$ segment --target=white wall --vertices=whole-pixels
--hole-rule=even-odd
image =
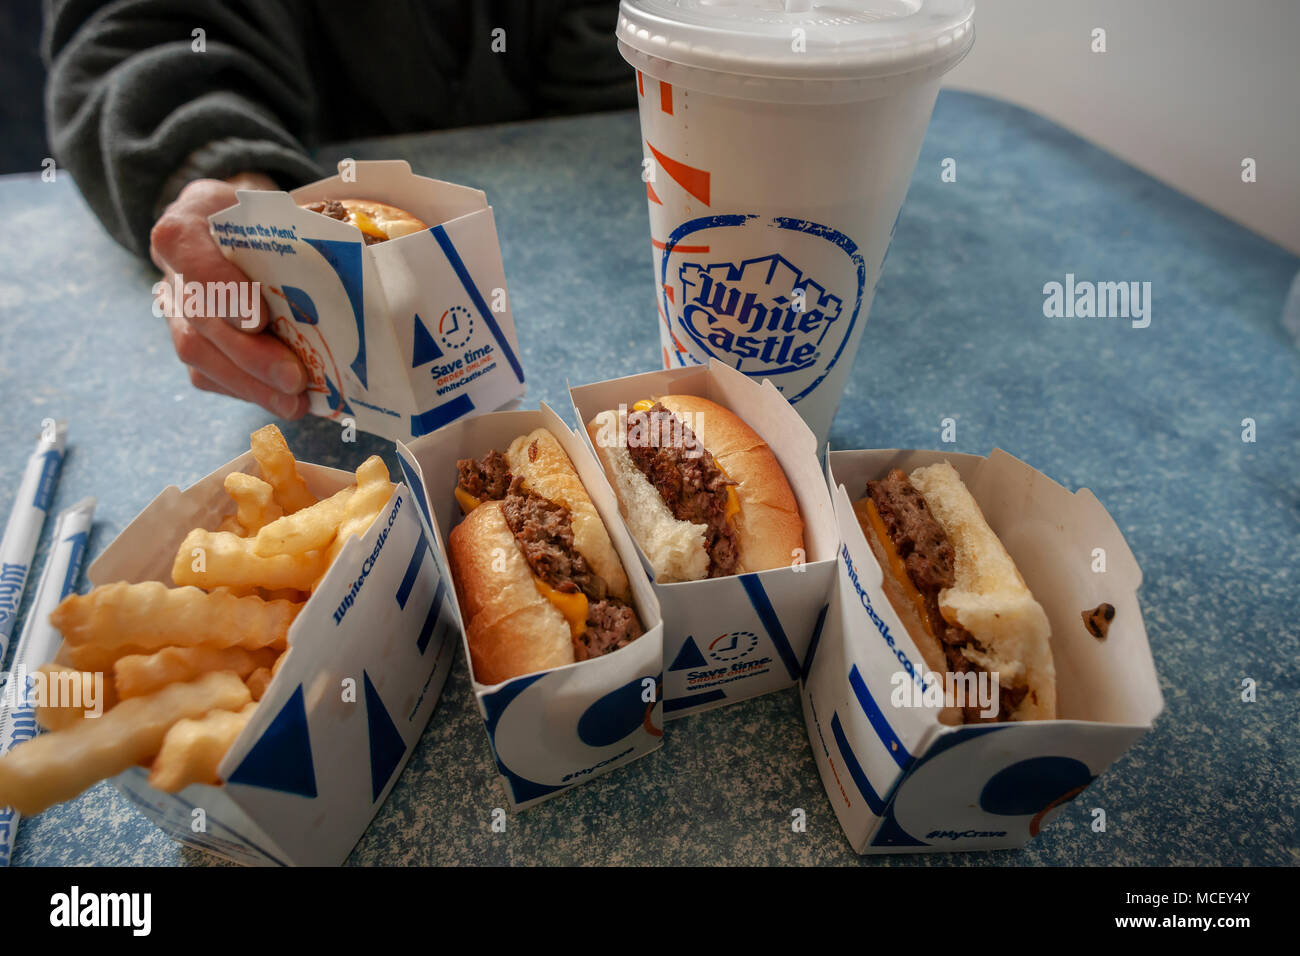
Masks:
[[[970,55],[948,76],[948,86],[999,96],[1043,114],[1174,187],[1295,252],[1300,253],[1300,0],[976,0],[976,40]],[[1105,28],[1107,53],[1092,53],[1092,29]],[[1242,183],[1242,158],[1255,158],[1257,182]]]

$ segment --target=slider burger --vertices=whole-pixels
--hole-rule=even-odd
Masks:
[[[460,459],[455,496],[466,516],[449,535],[449,558],[467,634],[474,677],[482,684],[494,684],[518,676],[586,660],[619,650],[644,632],[633,606],[628,579],[603,522],[563,449],[552,433],[543,427],[513,441],[504,454],[493,449],[480,460]]]
[[[1055,674],[1047,615],[1028,589],[1009,554],[990,527],[955,469],[946,462],[917,469],[909,475],[895,467],[884,479],[867,482],[867,496],[853,505],[860,525],[883,571],[883,589],[931,672],[955,674],[987,672],[998,674],[999,698],[997,721],[1053,719],[1056,713]],[[939,717],[944,723],[971,723],[984,721],[978,705],[948,706]]]
[[[792,565],[803,547],[803,524],[793,492],[776,457],[755,431],[730,411],[706,399],[689,395],[666,395],[654,400],[638,401],[629,413],[624,407],[599,413],[586,426],[630,531],[641,546],[661,582],[692,581]]]
[[[301,208],[356,226],[361,232],[366,246],[429,229],[423,221],[396,207],[372,200],[345,199],[339,200],[328,199],[304,204]]]

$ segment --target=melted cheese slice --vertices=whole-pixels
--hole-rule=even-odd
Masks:
[[[380,239],[389,239],[388,234],[368,216],[358,208],[353,207],[348,210],[351,221],[364,233]]]
[[[860,522],[869,522],[887,557],[889,565],[888,573],[892,574],[915,609],[918,617],[924,625],[930,636],[938,640],[935,626],[928,612],[924,598],[913,583],[907,571],[906,566],[895,546],[872,499],[868,497],[853,503],[854,510]]]
[[[583,592],[579,591],[571,593],[561,592],[551,587],[538,577],[534,576],[534,583],[538,592],[544,597],[565,617],[571,632],[571,637],[579,637],[587,630],[588,598]]]
[[[735,485],[730,484],[725,487],[726,501],[724,508],[724,516],[727,521],[731,521],[739,514],[741,507]],[[715,458],[714,462],[719,471],[726,480],[732,480]]]
[[[480,499],[470,494],[457,484],[454,490],[454,495],[464,514],[469,514],[482,503]]]

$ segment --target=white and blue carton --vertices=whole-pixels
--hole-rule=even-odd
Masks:
[[[934,451],[860,450],[829,452],[825,468],[841,536],[835,586],[825,624],[809,652],[801,685],[803,710],[812,749],[827,795],[854,850],[862,854],[987,850],[1021,847],[1149,729],[1164,705],[1137,598],[1142,573],[1118,528],[1097,498],[1084,488],[1074,494],[1007,453],[996,449],[987,457]],[[882,571],[858,523],[851,502],[865,496],[866,483],[897,467],[906,471],[946,460],[957,470],[1050,620],[1057,687],[1057,720],[951,725],[941,724],[937,707],[918,706],[902,686],[926,671],[921,656],[882,589]],[[1107,637],[1098,640],[1084,626],[1082,613],[1106,602],[1116,609]]]
[[[308,372],[310,412],[338,421],[351,418],[358,428],[396,441],[417,437],[464,416],[500,407],[524,394],[525,384],[493,214],[483,191],[414,175],[405,161],[346,161],[338,174],[290,192],[239,190],[238,204],[209,217],[210,230],[222,253],[259,285],[272,314],[268,327],[300,356]],[[396,206],[423,220],[431,228],[367,246],[358,228],[299,207],[319,199],[372,199]]]
[[[603,480],[601,467],[584,443],[553,410],[544,404],[537,410],[501,411],[458,422],[406,444],[398,442],[398,453],[407,485],[416,491],[427,533],[445,557],[446,536],[462,517],[454,492],[458,477],[456,462],[464,458],[480,459],[491,450],[504,452],[514,439],[544,426],[554,435],[572,463],[604,523],[627,575],[644,633],[627,646],[600,657],[488,685],[479,682],[471,670],[471,683],[506,796],[514,809],[524,809],[657,750],[663,740],[663,628],[658,600],[638,562],[636,550],[623,524],[612,492]],[[440,563],[449,592],[448,603],[458,606],[452,579]],[[463,619],[456,610],[467,663],[470,657]]]
[[[222,786],[192,785],[174,795],[151,788],[146,771],[135,767],[112,781],[155,824],[182,843],[246,864],[335,865],[342,863],[392,789],[433,712],[454,658],[456,627],[449,582],[418,516],[419,505],[407,486],[399,483],[366,534],[349,539],[294,621],[288,635],[290,650],[247,724],[218,767]],[[214,528],[232,506],[224,488],[224,476],[233,471],[260,473],[251,453],[245,453],[182,491],[173,486],[164,490],[119,535],[87,571],[91,583],[160,581],[172,586],[171,565],[178,547],[191,527]],[[298,468],[312,493],[321,499],[356,481],[353,473],[299,462]]]
[[[654,569],[638,544],[636,553],[653,583],[664,617],[664,709],[668,719],[693,714],[792,686],[798,682],[809,645],[824,618],[836,564],[838,536],[833,509],[820,466],[813,433],[783,395],[766,378],[760,383],[713,358],[708,365],[649,372],[569,389],[578,422],[589,423],[602,411],[632,406],[639,400],[670,394],[689,394],[706,398],[735,413],[760,435],[778,460],[793,491],[804,523],[804,554],[792,557],[790,565],[762,571],[696,581],[667,583],[654,580]],[[590,434],[582,427],[583,436],[594,453]],[[601,482],[610,490],[602,470]]]

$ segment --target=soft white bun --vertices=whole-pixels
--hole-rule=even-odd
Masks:
[[[716,403],[692,395],[665,395],[656,399],[687,425],[735,485],[741,511],[732,519],[738,538],[739,558],[735,573],[749,573],[792,564],[803,547],[803,524],[792,489],[770,448],[742,419]],[[656,579],[665,582],[699,580],[707,576],[709,557],[705,546],[707,526],[676,519],[665,502],[617,440],[627,432],[624,421],[615,425],[617,411],[600,412],[586,427],[619,501],[623,517],[654,568]]]
[[[600,412],[586,427],[602,464],[618,499],[628,530],[640,545],[654,569],[656,580],[666,583],[704,579],[708,572],[709,558],[706,548],[707,526],[676,519],[658,492],[634,463],[626,447],[615,445],[609,437],[623,433],[621,424],[616,425],[617,411]]]
[[[736,485],[741,510],[733,520],[739,539],[739,574],[792,565],[803,548],[803,523],[793,491],[776,457],[761,437],[740,418],[729,410],[707,399],[691,395],[666,395],[658,398],[659,402],[689,425],[697,439]]]
[[[1016,720],[1053,719],[1056,714],[1055,668],[1050,643],[1050,623],[1044,610],[1030,592],[1009,554],[987,523],[979,507],[953,467],[945,462],[914,470],[908,477],[950,539],[955,553],[955,585],[939,593],[939,608],[944,618],[965,628],[986,651],[982,654],[962,650],[968,658],[986,670],[997,673],[1003,686],[1028,686],[1029,690],[1012,716]]]
[[[524,486],[530,491],[548,500],[565,506],[571,513],[574,547],[587,561],[595,573],[604,580],[610,594],[626,601],[630,600],[630,588],[626,574],[606,528],[570,460],[552,433],[543,427],[515,439],[505,453],[512,474],[523,479]]]
[[[575,662],[570,629],[563,615],[536,588],[532,571],[507,524],[499,501],[487,501],[477,507],[451,532],[448,540],[450,563],[466,629],[474,679],[483,684],[494,684],[521,675],[570,664]],[[504,554],[504,570],[493,569],[494,559]]]

